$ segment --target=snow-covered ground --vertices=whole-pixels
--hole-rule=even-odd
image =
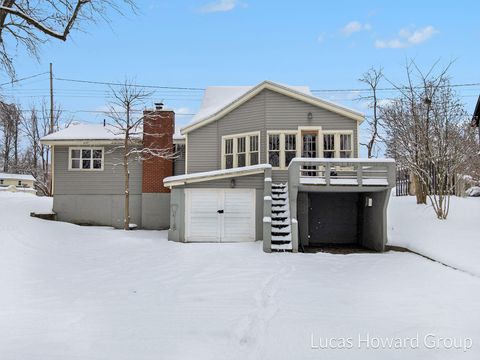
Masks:
[[[75,359],[392,359],[480,359],[480,278],[442,265],[410,253],[334,255],[328,254],[264,254],[259,243],[219,244],[181,244],[166,241],[166,232],[146,231],[124,232],[120,230],[79,226],[30,218],[29,211],[50,211],[51,200],[26,194],[0,193],[0,359],[58,360]],[[413,346],[418,333],[418,349],[375,349],[376,339],[413,338]],[[351,339],[352,349],[312,349],[312,334],[314,347],[329,341],[332,346],[341,344],[338,338]],[[444,348],[439,338],[455,338],[456,345],[470,347],[467,351]],[[468,233],[467,229],[459,229],[459,236]],[[369,334],[371,348],[364,342]],[[438,344],[439,348],[430,349],[425,347]],[[392,199],[392,211],[398,199]],[[401,224],[392,221],[394,229]],[[404,227],[414,227],[410,221]]]
[[[447,220],[438,220],[431,206],[417,205],[414,197],[407,196],[403,197],[392,197],[389,206],[389,244],[402,246],[451,266],[465,271],[480,277],[480,197],[469,197],[465,198],[451,197],[450,211]]]

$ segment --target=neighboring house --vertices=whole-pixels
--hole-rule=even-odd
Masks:
[[[477,101],[475,109],[472,117],[471,124],[472,127],[476,127],[478,129],[479,143],[480,141],[480,95]]]
[[[0,173],[0,187],[6,187],[13,186],[17,189],[34,189],[34,185],[35,179],[32,175],[4,173]]]
[[[165,145],[175,147],[178,156],[173,162],[162,159],[147,162],[131,164],[132,221],[147,229],[169,228],[169,240],[185,242],[216,242],[264,240],[264,251],[281,250],[297,251],[307,247],[329,244],[357,244],[383,252],[386,241],[386,212],[390,190],[394,185],[395,169],[393,160],[359,159],[358,127],[364,118],[363,114],[315,97],[306,87],[292,87],[266,81],[252,87],[210,87],[206,89],[201,108],[190,124],[181,129],[182,136],[173,136],[174,112],[156,109],[158,116],[158,130],[165,134]],[[118,226],[122,225],[123,177],[122,169],[116,166],[115,142],[119,141],[106,126],[84,125],[67,129],[43,138],[42,142],[53,146],[54,209],[60,220]],[[85,161],[86,169],[77,168]],[[144,146],[149,146],[144,136]]]

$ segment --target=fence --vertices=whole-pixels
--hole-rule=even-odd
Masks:
[[[401,168],[397,167],[396,174],[396,196],[407,196],[415,193],[414,188],[410,178],[410,171],[405,168]],[[448,189],[443,193],[448,193],[449,195],[464,196],[465,184],[457,174],[450,174],[448,181],[444,182],[448,184]],[[438,194],[440,189],[437,180],[437,171],[434,164],[430,164],[424,167],[424,168],[428,174],[428,194]]]

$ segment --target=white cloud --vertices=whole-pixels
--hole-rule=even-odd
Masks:
[[[354,33],[362,31],[367,31],[371,29],[371,25],[367,23],[363,24],[357,21],[352,21],[348,23],[341,29],[341,33],[346,36],[349,36]]]
[[[207,4],[200,8],[200,12],[205,13],[226,12],[231,11],[240,5],[244,5],[237,0],[218,0]]]
[[[187,107],[178,107],[180,108],[175,108],[174,111],[177,115],[181,115],[190,114],[192,113],[191,109]]]
[[[416,29],[403,28],[398,32],[398,37],[393,39],[387,40],[375,40],[375,48],[391,48],[393,49],[404,48],[420,44],[430,39],[434,35],[438,32],[431,24],[427,26],[422,28]]]

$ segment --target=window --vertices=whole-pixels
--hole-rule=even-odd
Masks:
[[[349,131],[334,131],[332,132],[324,132],[323,137],[323,157],[328,158],[353,158],[353,132]]]
[[[226,169],[233,168],[233,139],[226,139],[225,142],[225,167]]]
[[[323,153],[323,157],[326,158],[334,158],[335,156],[335,135],[333,134],[324,134],[323,138],[324,140]]]
[[[103,170],[103,148],[70,148],[70,170]]]
[[[238,138],[237,139],[237,167],[241,167],[246,166],[246,138],[244,137],[240,137]]]
[[[268,139],[268,160],[269,164],[273,167],[280,167],[280,134],[269,134]]]
[[[223,144],[222,145],[222,168],[226,169],[238,167],[242,167],[251,165],[255,165],[259,163],[259,132],[252,133],[231,135],[222,137]]]
[[[285,155],[284,159],[285,159],[284,167],[287,169],[292,159],[296,157],[296,134],[285,134],[285,141],[284,145]]]
[[[340,134],[340,157],[343,158],[351,158],[352,156],[352,135],[350,134]]]
[[[255,165],[259,164],[259,136],[257,135],[253,135],[249,137],[250,153],[250,165]]]
[[[22,183],[20,179],[18,182],[18,186],[22,186]]]

